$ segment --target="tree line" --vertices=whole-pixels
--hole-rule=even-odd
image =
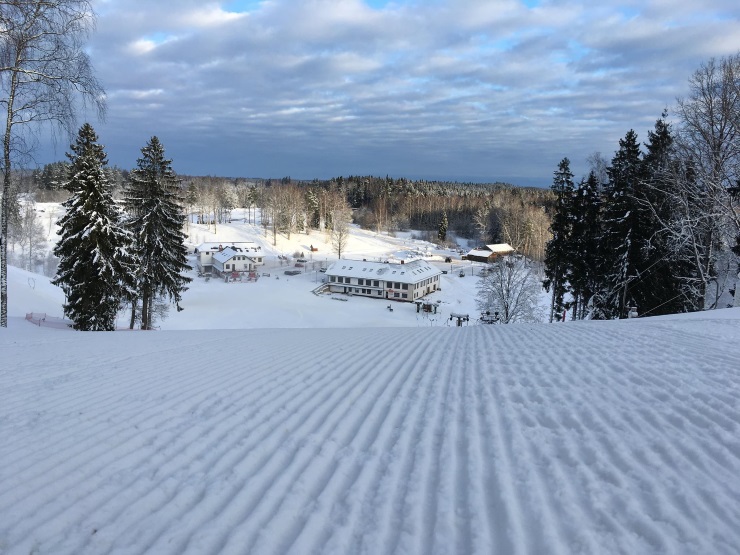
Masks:
[[[591,318],[602,319],[625,318],[632,314],[655,315],[717,308],[728,281],[733,295],[740,245],[740,54],[705,62],[689,79],[689,95],[677,101],[675,126],[668,122],[665,110],[641,146],[634,129],[627,132],[610,162],[594,156],[589,174],[576,183],[567,157],[562,160],[555,171],[551,189],[555,198],[551,238],[546,247],[546,288],[552,292],[550,320],[571,309],[573,319]]]
[[[236,179],[182,176],[186,192],[186,202],[196,221],[214,228],[230,219],[232,210],[237,207],[246,208],[249,223],[257,223],[253,216],[260,209],[262,226],[272,234],[274,244],[278,233],[291,237],[291,233],[331,232],[338,214],[345,220],[351,213],[351,220],[365,229],[388,233],[410,230],[421,232],[425,239],[451,245],[452,234],[470,240],[471,246],[504,241],[533,259],[542,261],[549,232],[552,193],[546,189],[517,187],[503,183],[488,184],[445,182],[369,176],[342,176],[326,180],[299,181],[286,177],[279,179]]]

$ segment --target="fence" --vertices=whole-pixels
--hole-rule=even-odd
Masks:
[[[25,319],[35,325],[42,327],[46,327],[60,329],[65,329],[69,327],[71,323],[69,321],[59,317],[49,316],[45,313],[32,313],[26,313]]]

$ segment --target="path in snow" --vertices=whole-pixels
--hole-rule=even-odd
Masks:
[[[713,331],[735,339],[707,348],[707,339],[679,319],[527,326],[414,329],[271,330],[90,334],[15,327],[0,335],[3,362],[0,378],[0,553],[269,553],[737,553],[740,548],[740,442],[738,312],[733,319],[713,320]]]

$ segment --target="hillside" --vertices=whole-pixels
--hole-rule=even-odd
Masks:
[[[234,221],[213,234],[193,224],[190,242],[254,240],[272,257],[258,283],[227,283],[194,276],[181,313],[171,313],[156,332],[83,333],[30,325],[22,316],[31,310],[61,317],[62,292],[41,276],[10,267],[10,327],[0,333],[0,554],[46,554],[155,553],[159,554],[446,553],[621,553],[734,554],[740,551],[740,324],[740,309],[624,321],[451,327],[450,312],[474,311],[475,265],[459,263],[467,275],[444,274],[437,315],[418,314],[413,304],[396,303],[353,297],[343,302],[310,293],[321,281],[317,268],[289,278],[276,258],[315,244],[328,260],[330,247],[320,235],[283,237],[273,246],[257,226]],[[351,257],[401,257],[420,252],[442,268],[444,252],[408,236],[385,237],[353,228]]]
[[[740,413],[739,409],[740,309],[728,309],[710,314],[626,321],[454,328],[300,329],[79,333],[34,327],[16,319],[0,335],[0,437],[0,553],[194,553],[736,553],[740,547]]]

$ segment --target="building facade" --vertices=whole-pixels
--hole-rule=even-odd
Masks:
[[[405,263],[389,263],[347,260],[339,260],[327,269],[326,274],[330,291],[334,293],[342,293],[384,299],[411,302],[440,289],[440,278],[442,272],[424,260],[418,260]]]

